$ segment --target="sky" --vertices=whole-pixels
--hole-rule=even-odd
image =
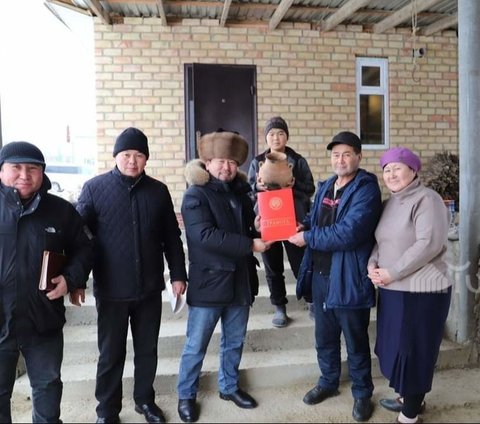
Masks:
[[[86,156],[95,156],[95,98],[93,36],[93,23],[92,18],[59,6],[54,6],[68,26],[55,17],[46,7],[43,0],[16,0],[14,1],[2,1],[0,5],[0,91],[2,134],[3,143],[19,140],[29,141],[41,148],[47,158],[51,157],[63,161],[83,161]],[[67,126],[70,133],[70,143],[67,142]]]

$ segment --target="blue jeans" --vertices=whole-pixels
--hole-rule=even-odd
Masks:
[[[238,389],[239,373],[239,365],[241,360],[249,315],[250,306],[200,307],[190,306],[187,327],[186,342],[181,356],[177,389],[179,399],[195,399],[197,394],[200,374],[207,348],[214,330],[219,319],[221,319],[221,329],[220,356],[218,376],[219,391],[226,394],[234,393]]]
[[[346,344],[349,373],[352,384],[352,394],[354,398],[371,398],[374,388],[371,375],[371,357],[368,330],[370,319],[370,308],[354,309],[324,309],[323,305],[327,295],[330,282],[329,276],[324,276],[314,271],[312,285],[315,319],[315,335],[317,358],[321,373],[318,383],[319,387],[329,390],[334,390],[338,389],[341,372],[341,333],[343,332]]]
[[[17,338],[12,336],[3,341],[0,345],[0,423],[11,423],[11,407],[10,403],[16,376],[16,367],[20,352],[23,354],[32,391],[32,423],[58,423],[60,419],[60,405],[63,387],[61,379],[61,365],[63,357],[63,333],[61,329],[43,336],[33,333],[27,337],[25,343],[19,344]]]

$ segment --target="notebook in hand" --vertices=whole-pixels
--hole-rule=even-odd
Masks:
[[[39,285],[39,290],[49,291],[54,289],[56,285],[51,282],[51,279],[58,276],[62,274],[64,265],[66,264],[67,258],[63,253],[60,253],[47,250],[43,252],[43,258],[41,271]]]

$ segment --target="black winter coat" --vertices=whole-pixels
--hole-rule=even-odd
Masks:
[[[171,281],[177,280],[186,281],[185,256],[181,239],[181,234],[170,194],[165,184],[145,174],[136,179],[122,175],[116,167],[111,171],[93,178],[84,184],[76,208],[84,218],[95,238],[95,257],[93,269],[94,287],[94,296],[109,300],[137,300],[164,289],[164,254],[168,264]]]
[[[23,206],[16,189],[0,184],[0,343],[14,332],[18,337],[27,334],[33,330],[42,333],[61,329],[65,322],[64,297],[49,301],[45,292],[38,289],[43,253],[44,249],[66,253],[68,261],[62,273],[66,279],[69,292],[77,288],[85,288],[92,265],[92,243],[89,239],[83,221],[72,205],[63,199],[47,192],[51,185],[48,177],[44,176],[44,181],[40,190],[28,204]]]
[[[189,284],[187,292],[187,304],[194,306],[202,306],[251,305],[258,292],[258,279],[256,269],[257,260],[252,252],[253,237],[255,237],[253,204],[248,194],[250,188],[247,182],[238,176],[229,185],[211,176],[202,182],[191,175],[186,180],[192,183],[184,195],[181,209],[187,239],[189,258]],[[207,172],[200,161],[193,161],[194,167],[202,168],[201,172]]]

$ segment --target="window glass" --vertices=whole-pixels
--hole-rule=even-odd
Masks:
[[[377,149],[388,147],[389,143],[388,86],[388,63],[387,59],[362,57],[357,59],[356,69],[357,93],[357,132],[362,142],[362,147]]]

